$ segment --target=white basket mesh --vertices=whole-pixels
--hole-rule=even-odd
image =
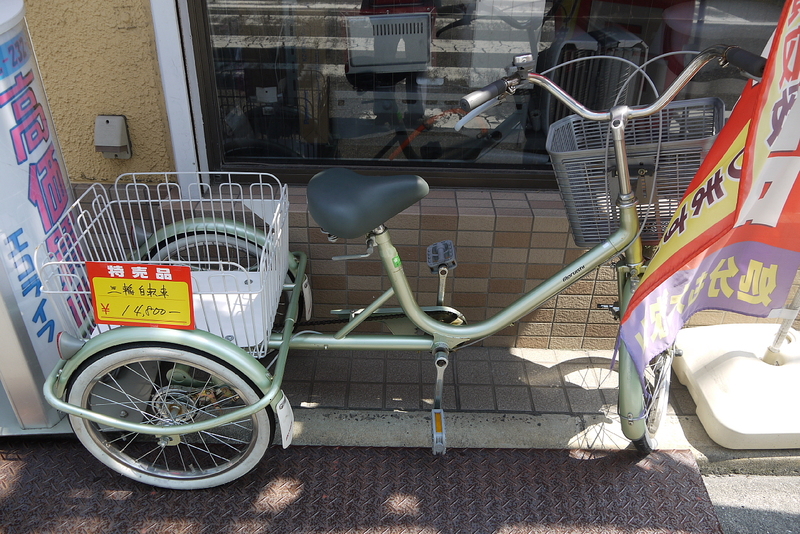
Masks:
[[[178,174],[133,174],[120,176],[111,188],[95,183],[76,201],[36,251],[36,263],[44,293],[51,294],[71,335],[85,339],[114,326],[95,324],[85,262],[92,261],[132,264],[181,265],[191,267],[195,327],[225,338],[259,357],[264,355],[288,268],[288,197],[286,187],[270,174],[237,173],[191,174],[190,185],[183,188],[177,183]]]
[[[638,211],[643,224],[642,238],[646,244],[658,242],[680,201],[723,124],[724,104],[714,97],[673,102],[659,114],[644,118],[630,120],[626,127],[626,141],[629,166],[639,204]],[[574,114],[555,122],[549,129],[546,148],[550,155],[575,242],[578,246],[589,247],[599,243],[619,227],[619,213],[616,204],[618,188],[613,168],[615,164],[608,123],[585,120]],[[643,169],[644,177],[637,179],[638,169]]]

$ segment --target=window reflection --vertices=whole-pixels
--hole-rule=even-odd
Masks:
[[[215,113],[222,147],[221,164],[279,162],[300,164],[341,162],[350,165],[421,166],[488,169],[550,168],[544,145],[549,126],[568,112],[535,88],[524,88],[457,132],[452,128],[463,114],[457,107],[461,96],[502,76],[514,55],[534,52],[538,68],[593,109],[607,109],[616,103],[633,105],[651,101],[691,57],[681,53],[724,41],[761,52],[776,24],[783,3],[779,0],[699,0],[692,2],[669,0],[553,0],[364,0],[361,4],[339,0],[301,2],[276,0],[206,0],[216,91]],[[722,96],[730,110],[745,81],[734,69],[716,70],[695,81],[681,97]],[[636,69],[661,53],[679,53],[647,64],[644,77]],[[588,57],[605,58],[574,62]]]

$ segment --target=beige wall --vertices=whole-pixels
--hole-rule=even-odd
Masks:
[[[112,180],[123,172],[172,171],[174,167],[157,59],[152,17],[148,0],[26,0],[26,18],[70,179],[74,182],[90,180]],[[105,114],[126,116],[134,155],[130,160],[108,160],[94,150],[94,117]]]

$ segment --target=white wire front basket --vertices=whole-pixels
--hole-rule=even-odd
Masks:
[[[167,308],[157,299],[168,296],[161,274],[170,272],[170,267],[178,267],[191,278],[192,326],[224,338],[259,357],[264,356],[288,270],[288,197],[286,188],[271,174],[238,173],[122,174],[110,188],[96,183],[83,193],[56,225],[36,251],[36,263],[43,291],[54,299],[68,333],[84,340],[116,326],[101,317],[109,310],[95,311],[92,298],[93,279],[87,269],[87,262],[95,262],[108,272],[105,287],[133,297],[151,294],[154,306],[120,309],[115,316],[130,316],[142,326],[166,326],[155,314]],[[143,324],[152,312],[153,325]],[[117,287],[114,275],[121,276]]]

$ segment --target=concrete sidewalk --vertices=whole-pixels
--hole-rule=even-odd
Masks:
[[[532,349],[466,348],[452,355],[446,374],[444,400],[447,447],[618,449],[630,446],[622,435],[616,405],[618,383],[610,351],[563,351]],[[296,419],[294,444],[329,445],[431,447],[430,411],[433,403],[434,366],[430,354],[407,352],[291,351],[283,387],[294,407]],[[800,450],[730,450],[713,443],[695,413],[695,405],[687,389],[672,377],[669,412],[656,437],[661,449],[687,449],[693,452],[725,534],[800,532]]]
[[[447,443],[449,447],[483,447],[617,449],[629,446],[622,434],[616,408],[618,382],[611,351],[565,351],[528,349],[472,347],[453,354],[446,372],[443,404],[446,417]],[[434,365],[429,354],[415,352],[291,351],[283,387],[293,405],[297,422],[295,443],[323,445],[430,446],[430,410],[433,404]],[[708,437],[696,415],[694,403],[686,388],[673,378],[671,387],[669,412],[657,436],[660,449],[691,449],[705,474],[800,475],[800,450],[733,450],[720,447]]]

